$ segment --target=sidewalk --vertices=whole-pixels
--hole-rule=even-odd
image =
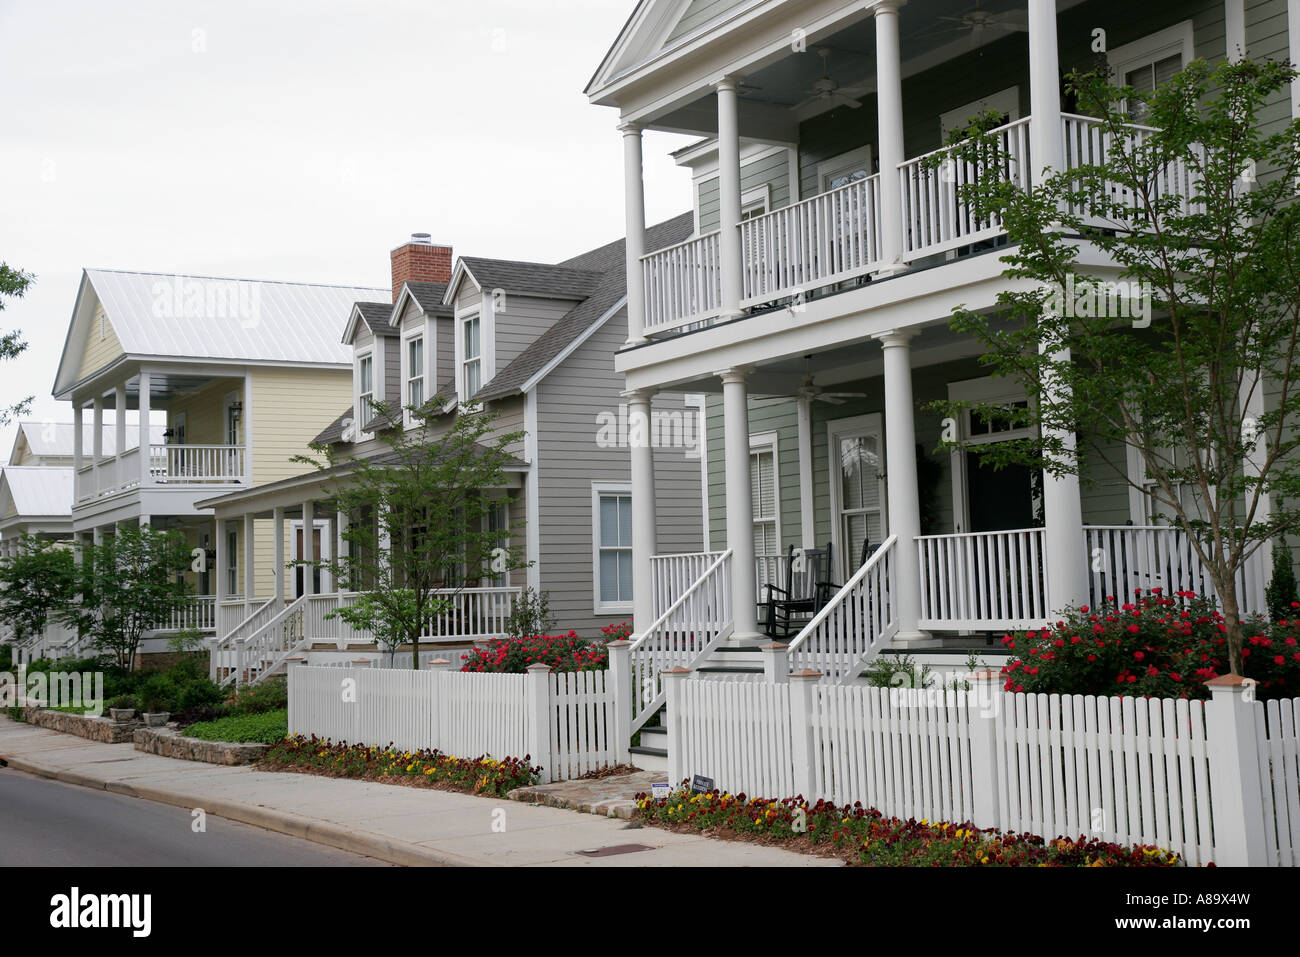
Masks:
[[[165,758],[136,751],[132,744],[102,744],[0,717],[0,755],[11,768],[79,785],[188,808],[403,865],[545,866],[837,866],[839,862],[757,845],[723,841],[651,828],[628,829],[626,821],[554,808],[450,792],[290,773],[274,773]],[[640,844],[648,849],[599,857],[585,857],[576,852]]]

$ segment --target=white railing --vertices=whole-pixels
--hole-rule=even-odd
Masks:
[[[161,628],[175,631],[192,630],[216,632],[216,603],[215,596],[192,596],[184,605],[173,610]]]
[[[903,162],[897,170],[901,180],[906,257],[910,259],[933,255],[994,238],[1004,232],[1000,217],[979,218],[970,206],[959,199],[961,189],[990,176],[1015,182],[1022,188],[1028,188],[1030,180],[1029,121],[1027,117],[999,127],[987,134],[993,138],[983,162],[975,163],[957,157],[953,146]]]
[[[695,552],[654,555],[651,559],[651,591],[653,598],[653,613],[657,619],[679,596],[694,584],[720,556],[722,552]]]
[[[866,662],[897,633],[896,606],[897,571],[894,566],[897,536],[890,536],[854,574],[839,591],[812,619],[790,643],[787,652],[790,670],[819,670],[826,681],[837,684],[852,681]]]
[[[1053,611],[1048,608],[1045,558],[1043,550],[1044,528],[918,537],[921,597],[920,627],[944,629],[1007,629],[1032,627],[1044,623]]]
[[[245,638],[261,627],[286,604],[285,599],[267,598],[246,599],[242,597],[230,597],[216,606],[216,637],[219,643],[227,643]]]
[[[634,732],[662,707],[665,699],[661,674],[664,670],[677,667],[692,668],[709,655],[717,644],[731,634],[734,622],[730,571],[733,551],[728,550],[715,558],[698,578],[673,601],[655,621],[633,638],[629,651],[634,713],[630,730]]]
[[[719,232],[714,232],[659,250],[641,257],[646,295],[644,330],[647,334],[672,330],[713,316],[721,309]]]
[[[771,584],[783,589],[787,588],[787,575],[789,563],[789,558],[787,554],[777,555],[757,555],[755,559],[756,573],[755,577],[757,600],[761,604],[766,598],[765,589],[767,584]]]
[[[800,202],[744,221],[740,225],[742,257],[742,307],[765,302],[860,276],[881,265],[880,206],[880,180],[878,174],[824,192]]]
[[[542,781],[570,778],[615,763],[614,697],[605,672],[502,674],[466,673],[442,669],[434,670],[317,667],[299,666],[289,669],[289,731],[295,734],[310,734],[340,742],[373,746],[392,745],[403,750],[435,749],[457,757],[524,758],[542,769]],[[340,678],[353,678],[357,696],[346,702],[338,692]]]
[[[155,481],[161,484],[188,484],[235,483],[245,481],[245,451],[242,446],[226,445],[153,445],[151,449],[151,470]],[[158,463],[160,467],[154,469],[154,463]]]
[[[1110,161],[1115,151],[1115,138],[1100,119],[1065,113],[1062,118],[1066,169],[1099,165]],[[1172,196],[1183,200],[1175,209],[1181,216],[1204,209],[1203,202],[1197,202],[1195,198],[1201,191],[1195,160],[1184,157],[1171,157],[1152,183],[1150,197],[1155,203]],[[1123,227],[1145,218],[1146,212],[1138,207],[1142,200],[1127,186],[1113,183],[1109,188],[1109,195],[1101,198],[1103,202],[1118,204],[1132,211],[1120,221],[1110,215],[1099,215],[1096,210],[1081,205],[1072,207],[1071,212],[1084,217],[1096,226]],[[1160,131],[1150,127],[1128,124],[1121,150],[1130,155],[1146,146],[1151,137]]]
[[[1089,559],[1089,596],[1093,605],[1100,605],[1108,595],[1124,602],[1136,593],[1159,587],[1167,595],[1186,589],[1217,600],[1217,590],[1185,531],[1181,528],[1165,526],[1092,526],[1084,528]],[[1267,614],[1265,591],[1270,572],[1266,549],[1260,548],[1251,555],[1236,580],[1238,606],[1243,614]]]
[[[521,591],[519,586],[490,586],[435,591],[433,597],[451,600],[451,609],[428,617],[421,638],[434,641],[469,640],[498,637],[505,634],[507,620]],[[359,596],[358,592],[344,592],[309,596],[304,604],[304,635],[311,641],[335,641],[341,649],[350,644],[371,644],[375,639],[371,632],[354,628],[342,617],[327,617],[354,603]]]
[[[302,596],[288,605],[245,638],[229,641],[211,654],[214,668],[220,667],[225,673],[220,676],[218,683],[221,688],[231,684],[257,684],[278,671],[288,657],[306,645],[307,641],[303,635],[303,607],[306,600]]]

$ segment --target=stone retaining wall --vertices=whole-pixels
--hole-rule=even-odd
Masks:
[[[183,736],[171,729],[139,727],[134,730],[133,739],[136,750],[161,756],[230,766],[249,764],[259,760],[269,746],[258,743],[236,743],[207,741]]]
[[[109,716],[97,717],[27,706],[22,709],[23,720],[34,726],[71,734],[102,743],[124,743],[132,741],[134,731],[139,725],[139,721],[117,724]]]

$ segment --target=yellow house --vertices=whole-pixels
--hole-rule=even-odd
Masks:
[[[55,397],[73,403],[72,532],[75,541],[100,540],[124,522],[182,531],[195,549],[190,577],[197,596],[193,611],[176,625],[224,632],[244,618],[247,601],[272,579],[276,551],[270,523],[249,522],[224,528],[220,546],[211,510],[195,503],[214,494],[277,481],[303,471],[293,461],[352,398],[352,354],[337,335],[355,301],[388,296],[384,289],[84,269],[53,391]],[[162,440],[139,447],[137,422],[163,425]]]

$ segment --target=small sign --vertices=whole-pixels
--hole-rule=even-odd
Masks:
[[[669,798],[671,794],[671,785],[667,782],[652,782],[652,790],[651,795],[654,800],[665,800]]]
[[[714,782],[712,778],[696,775],[692,777],[691,786],[691,793],[704,793],[714,789]]]

